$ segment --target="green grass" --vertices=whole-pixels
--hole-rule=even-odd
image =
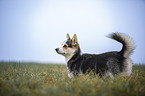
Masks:
[[[61,65],[45,64],[29,63],[1,62],[0,65],[0,96],[145,96],[145,65],[134,65],[133,68],[133,72],[130,77],[123,76],[115,77],[114,80],[107,78],[104,81],[103,79],[96,76],[90,74],[88,75],[82,75],[77,77],[73,79],[68,78],[66,65]]]

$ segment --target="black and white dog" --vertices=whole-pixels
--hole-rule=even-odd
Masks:
[[[104,76],[104,77],[108,76],[113,79],[115,74],[116,75],[123,74],[129,76],[132,72],[132,62],[129,57],[132,53],[134,49],[134,43],[132,39],[128,36],[122,33],[113,33],[108,36],[108,37],[113,39],[123,44],[123,46],[122,50],[117,52],[118,51],[109,52],[101,54],[81,54],[81,51],[78,43],[76,34],[75,33],[72,39],[71,39],[68,33],[67,36],[67,40],[63,43],[61,48],[57,48],[55,49],[57,53],[62,55],[65,56],[66,62],[67,60],[68,77],[72,78],[77,75],[82,73],[85,74],[91,72],[89,71],[93,71],[95,74],[99,74],[100,76]]]

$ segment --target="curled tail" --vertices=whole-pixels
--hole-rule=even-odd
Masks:
[[[133,52],[135,48],[134,46],[134,42],[133,41],[130,37],[123,33],[113,33],[108,36],[108,37],[117,41],[123,44],[123,47],[121,51],[120,52],[123,56],[124,58],[128,58]]]

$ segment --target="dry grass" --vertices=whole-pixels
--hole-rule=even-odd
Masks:
[[[121,76],[117,77],[114,78],[114,80],[107,78],[104,80],[101,78],[97,76],[92,75],[91,73],[87,75],[82,75],[77,77],[73,79],[68,78],[67,73],[67,69],[65,65],[42,64],[28,63],[19,63],[11,62],[9,63],[5,62],[1,62],[0,65],[0,96],[38,96],[88,96],[97,96],[95,95],[104,96],[145,96],[145,65],[137,65],[133,66],[133,72],[130,77]]]

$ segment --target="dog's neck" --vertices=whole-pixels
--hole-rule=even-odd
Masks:
[[[72,58],[74,54],[69,55],[65,56],[65,59],[67,63],[71,58]]]
[[[75,63],[81,56],[81,51],[79,46],[77,50],[73,55],[67,62],[67,66],[70,66],[70,64]]]

